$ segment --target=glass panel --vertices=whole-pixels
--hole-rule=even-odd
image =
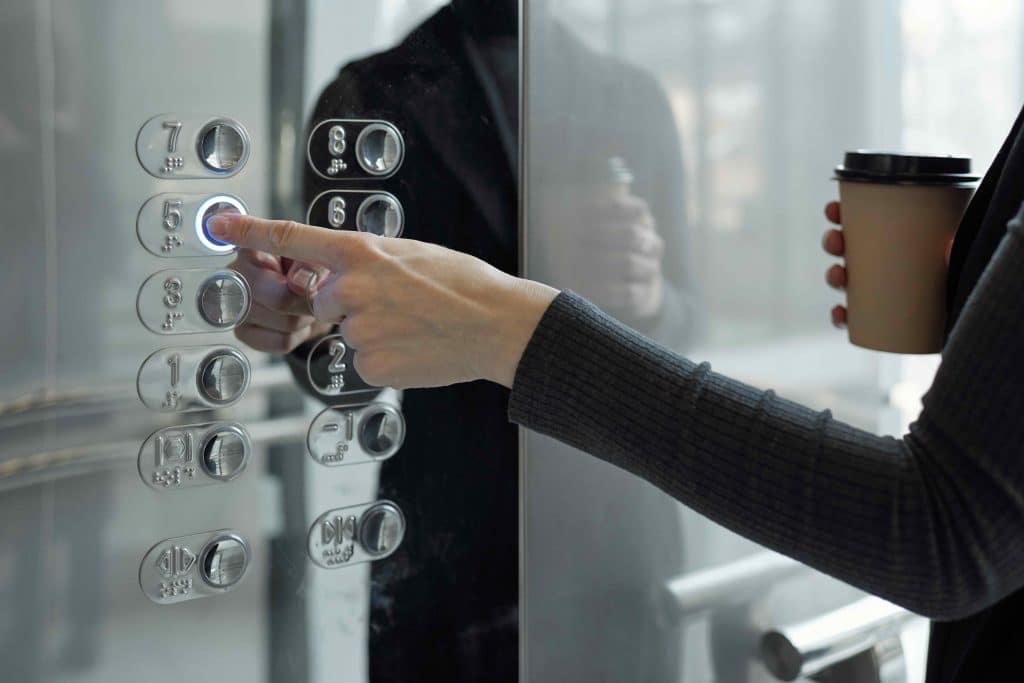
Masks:
[[[10,0],[0,15],[6,57],[0,68],[0,203],[4,248],[0,407],[0,679],[21,683],[163,681],[513,681],[518,675],[518,439],[506,416],[507,392],[487,383],[405,393],[369,386],[355,372],[358,357],[332,329],[311,327],[303,294],[285,295],[284,276],[299,265],[241,255],[211,235],[206,221],[220,212],[242,212],[433,241],[476,254],[511,272],[517,267],[517,13],[452,10],[442,0],[264,0],[259,2]],[[291,338],[282,333],[297,317],[302,323]]]
[[[1023,14],[1015,4],[998,2],[886,0],[852,3],[835,0],[534,0],[526,17],[526,274],[577,292],[661,343],[740,379],[816,407],[831,407],[837,417],[872,430],[898,433],[915,414],[935,366],[935,358],[906,360],[856,349],[828,325],[828,311],[839,299],[822,282],[829,260],[821,250],[822,206],[837,194],[830,175],[845,149],[886,148],[969,153],[982,171],[989,164],[1019,108]],[[525,433],[525,676],[532,681],[771,681],[758,656],[758,639],[765,629],[808,619],[857,600],[859,592],[810,570],[792,567],[623,472],[543,437]],[[904,639],[907,680],[922,680],[924,628],[916,620]],[[664,242],[663,258],[640,257],[653,252]]]

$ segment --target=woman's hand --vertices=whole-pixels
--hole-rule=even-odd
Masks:
[[[544,285],[510,276],[475,258],[435,245],[411,240],[387,238],[356,232],[331,230],[290,222],[229,215],[212,218],[208,227],[217,238],[247,248],[322,267],[329,273],[318,280],[310,300],[315,318],[325,324],[340,322],[340,332],[349,346],[355,350],[354,366],[362,378],[374,385],[401,388],[439,386],[484,378],[511,387],[520,357],[535,328],[557,291]]]
[[[639,197],[629,195],[602,198],[583,208],[578,215],[582,225],[575,244],[565,250],[576,257],[572,274],[579,292],[610,313],[634,319],[645,319],[657,315],[662,308],[664,275],[661,269],[666,248],[647,203]]]
[[[844,238],[841,230],[829,229],[824,234],[822,244],[825,251],[833,256],[842,257],[845,251]],[[828,285],[837,290],[845,289],[847,279],[846,268],[840,264],[834,264],[826,272],[826,281]],[[828,203],[825,208],[825,215],[828,221],[837,225],[841,225],[841,211],[839,202],[834,201]],[[846,326],[847,312],[845,306],[837,305],[831,311],[832,324],[838,328],[842,328]]]
[[[842,257],[845,252],[845,245],[842,230],[830,229],[824,233],[822,244],[825,251],[833,256]],[[844,290],[847,284],[847,270],[842,264],[835,264],[826,271],[826,281],[828,285],[838,290]],[[841,206],[839,202],[834,201],[828,203],[825,208],[825,215],[828,221],[837,225],[841,225]],[[845,327],[847,320],[847,311],[845,306],[837,305],[831,311],[831,317],[833,325],[839,328]],[[949,265],[953,243],[951,239],[946,248],[944,258],[947,269]]]
[[[311,314],[305,298],[305,289],[311,277],[326,277],[326,271],[319,273],[306,264],[284,260],[267,252],[240,248],[235,260],[229,266],[243,275],[252,289],[253,302],[251,310],[244,323],[235,329],[235,334],[240,341],[257,350],[281,354],[288,353],[307,340],[318,337],[330,331],[331,325],[316,320]]]
[[[664,284],[663,263],[666,245],[647,203],[635,195],[605,189],[596,193],[581,193],[538,204],[537,223],[547,229],[537,240],[543,247],[537,259],[547,280],[558,286],[570,287],[613,316],[633,321],[649,319],[660,314],[664,300]]]

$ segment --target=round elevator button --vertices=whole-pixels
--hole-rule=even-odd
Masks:
[[[376,504],[364,512],[359,523],[359,542],[366,553],[374,557],[379,557],[389,554],[401,543],[405,529],[405,520],[401,512],[394,504],[386,502]]]
[[[397,237],[401,234],[404,223],[404,214],[401,206],[393,197],[383,194],[374,194],[363,201],[359,207],[356,217],[356,227],[360,231],[387,237]]]
[[[403,142],[399,133],[393,126],[383,123],[373,123],[364,128],[360,133],[356,141],[355,154],[359,165],[368,173],[372,175],[387,175],[395,170],[401,162],[404,152]]]
[[[235,351],[225,350],[214,353],[205,360],[199,369],[199,388],[207,399],[216,404],[225,404],[233,402],[243,393],[249,383],[249,366],[247,360]]]
[[[220,120],[206,125],[201,131],[198,138],[198,153],[203,164],[209,169],[218,173],[228,173],[235,170],[244,161],[247,154],[247,137],[241,128],[232,122]]]
[[[227,253],[234,250],[235,246],[214,237],[209,231],[209,221],[215,216],[223,214],[247,214],[247,207],[238,199],[229,195],[214,195],[204,200],[197,210],[195,218],[195,231],[200,244],[210,251],[218,253]]]
[[[207,323],[219,328],[230,328],[240,322],[248,312],[250,305],[250,298],[248,285],[239,274],[232,271],[219,271],[210,277],[200,285],[198,299],[200,314]]]
[[[202,551],[200,564],[202,577],[207,584],[216,588],[227,588],[237,583],[243,576],[247,568],[249,557],[247,544],[240,537],[233,535],[223,535],[212,540]]]
[[[360,422],[359,431],[359,442],[363,449],[369,454],[375,457],[383,458],[391,456],[401,447],[405,434],[405,422],[401,413],[391,406],[385,404],[371,405],[364,414]]]
[[[228,481],[240,474],[247,462],[249,454],[249,447],[248,440],[244,433],[237,427],[227,427],[216,432],[208,437],[203,447],[201,463],[204,471],[212,477],[219,480]]]

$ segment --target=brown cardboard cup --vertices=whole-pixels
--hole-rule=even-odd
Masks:
[[[945,250],[955,233],[974,190],[977,177],[970,175],[970,159],[962,157],[908,155],[860,151],[846,153],[843,166],[837,167],[847,274],[847,324],[850,343],[869,349],[906,354],[936,353],[942,349],[946,316],[946,279]]]

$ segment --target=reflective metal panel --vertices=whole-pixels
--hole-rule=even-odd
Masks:
[[[269,316],[266,272],[239,268],[237,249],[209,234],[208,219],[225,211],[303,220],[315,195],[330,191],[318,223],[390,237],[406,234],[466,250],[515,270],[515,177],[494,134],[474,170],[448,165],[463,127],[494,114],[469,80],[451,89],[443,81],[473,77],[466,62],[437,58],[462,52],[467,29],[439,0],[400,0],[384,3],[266,0],[256,2],[12,0],[0,15],[6,58],[0,67],[0,173],[4,244],[0,408],[0,679],[28,683],[226,680],[273,682],[456,680],[513,680],[517,677],[515,431],[505,420],[503,391],[479,386],[409,393],[367,385],[355,372],[356,352],[331,333],[283,357],[269,353],[245,329],[299,317],[305,309]],[[309,164],[309,142],[320,121],[334,121],[322,129],[323,168]],[[479,195],[476,182],[499,160],[498,197]],[[338,511],[341,526],[316,526],[325,511]],[[292,264],[253,259],[283,275]],[[311,527],[322,545],[310,556]],[[388,67],[398,45],[402,68]]]

